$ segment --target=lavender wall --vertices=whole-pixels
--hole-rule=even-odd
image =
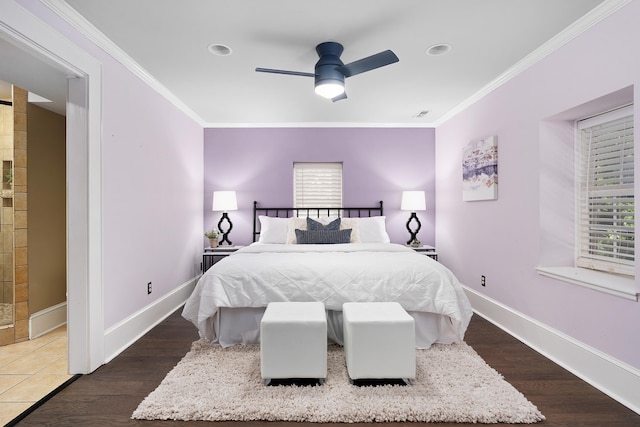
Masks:
[[[197,275],[196,267],[201,256],[202,192],[202,127],[120,64],[72,28],[39,2],[31,0],[20,0],[21,4],[102,63],[102,193],[91,195],[102,200],[103,230],[103,298],[105,330],[123,321]],[[153,293],[148,296],[146,283],[153,281]]]
[[[202,127],[187,117],[168,101],[108,58],[104,58],[103,125],[103,203],[104,292],[105,326],[113,325],[168,293],[198,274],[201,254],[199,245],[202,216]],[[153,282],[153,294],[147,295],[147,282]]]
[[[318,162],[343,162],[343,197],[345,206],[372,206],[383,200],[388,229],[392,242],[405,243],[409,237],[405,225],[410,213],[399,211],[402,190],[424,190],[427,198],[427,211],[418,213],[422,226],[418,238],[425,244],[434,244],[435,210],[434,180],[435,176],[434,129],[358,128],[293,128],[225,129],[204,129],[204,230],[217,225],[221,212],[211,212],[213,190],[237,190],[239,211],[229,213],[233,226],[230,238],[234,244],[249,244],[252,238],[252,204],[255,199],[263,206],[292,206],[293,189],[292,169],[294,161]]]
[[[461,281],[475,290],[636,368],[640,368],[640,335],[636,332],[640,321],[639,303],[540,276],[534,271],[540,262],[551,263],[554,256],[548,252],[572,243],[572,226],[541,237],[548,222],[560,224],[572,200],[572,131],[565,134],[569,148],[567,157],[549,156],[561,152],[547,137],[562,128],[561,113],[568,119],[571,111],[578,111],[590,102],[609,94],[635,93],[636,100],[640,86],[640,56],[629,53],[640,50],[640,2],[632,2],[622,9],[437,128],[436,213],[438,224],[436,235],[441,261],[455,272]],[[499,200],[487,202],[463,202],[461,194],[461,157],[463,148],[469,141],[497,134],[499,149]],[[480,275],[487,275],[487,287],[480,287]],[[636,107],[635,122],[640,124],[639,117]],[[640,163],[636,156],[636,171],[640,170]],[[623,90],[633,84],[635,89]]]

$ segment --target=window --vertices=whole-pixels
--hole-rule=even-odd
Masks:
[[[634,201],[634,139],[633,106],[628,106],[577,122],[578,135],[577,218],[577,257],[576,266],[612,273],[634,275],[635,270]]]
[[[294,207],[298,208],[311,207],[342,207],[342,163],[338,162],[334,163],[308,163],[294,162]]]

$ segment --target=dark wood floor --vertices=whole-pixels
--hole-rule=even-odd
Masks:
[[[186,427],[212,424],[205,422],[151,421],[135,421],[130,419],[130,415],[145,396],[156,388],[163,378],[189,350],[191,342],[198,338],[195,328],[180,316],[179,310],[111,362],[89,375],[81,377],[16,424],[22,426],[175,426]],[[465,339],[483,358],[540,409],[547,419],[539,425],[550,426],[640,426],[640,416],[603,394],[481,318],[474,315]],[[256,427],[293,426],[300,423],[255,422],[251,423],[216,423],[236,427]],[[452,426],[458,424],[438,424]]]

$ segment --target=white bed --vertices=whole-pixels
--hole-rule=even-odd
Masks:
[[[305,219],[295,218],[270,219],[260,216],[261,232],[259,241],[239,250],[215,264],[201,277],[185,306],[182,315],[197,327],[201,337],[224,346],[259,343],[260,318],[267,304],[273,301],[322,301],[327,309],[329,339],[342,345],[342,303],[353,301],[397,301],[416,319],[416,345],[420,348],[428,348],[434,343],[450,343],[462,341],[472,315],[471,306],[455,276],[442,264],[403,245],[389,243],[384,224],[384,217],[343,219],[341,228],[350,227],[353,243],[325,244],[296,244],[291,231],[303,228]]]

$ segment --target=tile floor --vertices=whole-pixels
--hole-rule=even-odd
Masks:
[[[26,342],[0,347],[0,425],[6,424],[56,388],[73,376],[68,375],[67,338],[66,326],[63,326],[43,336]]]

